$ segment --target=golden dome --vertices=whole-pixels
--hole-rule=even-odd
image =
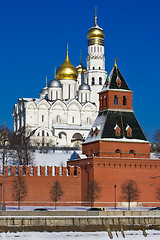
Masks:
[[[85,69],[87,68],[82,65],[82,50],[80,50],[80,63],[76,68],[78,72],[78,73],[83,74],[85,73],[87,69]]]
[[[83,67],[81,63],[80,65],[76,67],[79,74],[80,73],[85,73],[86,72],[86,68],[84,66]]]
[[[76,67],[74,67],[71,63],[69,59],[68,53],[68,49],[67,51],[67,55],[65,60],[62,65],[58,68],[56,73],[57,79],[70,79],[77,80],[78,74]]]
[[[95,24],[93,28],[92,26],[92,28],[88,30],[87,37],[88,39],[99,38],[104,39],[105,38],[105,34],[102,28],[99,27],[97,23],[97,19],[96,10],[98,8],[95,8]]]
[[[98,38],[104,39],[105,38],[105,34],[102,28],[101,28],[97,25],[96,25],[90,29],[89,30],[87,34],[87,38],[89,39]]]

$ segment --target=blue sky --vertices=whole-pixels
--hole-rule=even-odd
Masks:
[[[124,0],[120,1],[94,0],[82,1],[64,0],[59,1],[39,0],[17,0],[13,1],[9,0],[0,0],[0,77],[1,81],[0,108],[1,112],[0,117],[0,125],[5,122],[8,127],[13,128],[12,110],[14,105],[20,97],[38,97],[40,91],[45,85],[45,76],[47,75],[50,81],[54,75],[54,67],[58,68],[64,61],[66,54],[66,46],[69,42],[69,56],[73,65],[79,65],[79,60],[80,50],[82,50],[82,60],[84,65],[86,64],[87,48],[87,32],[94,24],[94,7],[97,6],[98,21],[98,25],[104,29],[106,35],[105,40],[106,69],[109,74],[113,66],[115,57],[118,58],[117,64],[121,72],[129,86],[134,92],[133,99],[133,105],[136,117],[151,142],[151,135],[160,127],[160,76],[159,72],[160,60],[160,0],[145,1],[141,0],[128,1]]]

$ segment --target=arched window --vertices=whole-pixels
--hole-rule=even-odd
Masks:
[[[102,77],[99,77],[99,85],[102,85]]]
[[[44,130],[42,130],[42,135],[44,138]]]
[[[135,154],[135,149],[134,151],[133,149],[128,152],[134,154]]]
[[[127,97],[125,96],[123,96],[123,105],[127,105]]]
[[[116,94],[114,97],[114,105],[118,105],[118,96]]]
[[[95,70],[95,67],[93,67],[93,70]]]
[[[92,85],[95,85],[95,80],[93,76],[92,79]]]
[[[49,136],[49,133],[47,131],[47,136]]]
[[[120,149],[116,149],[115,152],[117,153],[121,153],[121,150]]]
[[[44,122],[44,115],[42,115],[42,122]]]
[[[37,136],[40,136],[40,133],[38,132]]]
[[[99,67],[99,71],[101,68],[102,67]]]

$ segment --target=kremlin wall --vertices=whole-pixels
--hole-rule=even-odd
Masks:
[[[112,70],[108,77],[105,68],[104,45],[104,32],[97,24],[97,18],[95,15],[95,25],[88,32],[88,45],[87,68],[84,77],[88,82],[82,81],[79,90],[87,94],[85,91],[90,91],[91,86],[91,99],[92,103],[88,100],[91,103],[80,103],[83,105],[87,104],[99,106],[99,111],[95,117],[92,111],[86,111],[84,118],[89,113],[88,119],[95,120],[91,127],[88,126],[85,130],[88,135],[82,145],[82,153],[87,157],[83,159],[75,159],[67,162],[67,167],[48,167],[47,168],[40,166],[40,172],[36,166],[26,166],[25,176],[23,173],[23,169],[20,165],[16,173],[16,166],[11,166],[11,170],[5,169],[5,199],[6,205],[17,205],[12,198],[12,181],[17,178],[18,174],[23,176],[27,189],[27,194],[20,205],[47,206],[54,205],[50,197],[51,188],[56,179],[58,180],[63,188],[64,194],[57,205],[88,206],[87,193],[88,187],[90,182],[95,181],[99,184],[101,191],[99,198],[94,203],[95,206],[114,206],[116,200],[116,206],[122,206],[121,193],[121,186],[127,180],[133,180],[137,185],[140,191],[140,196],[137,203],[136,201],[133,206],[158,206],[159,202],[156,198],[156,189],[159,185],[160,160],[156,160],[150,159],[150,145],[140,125],[135,116],[132,105],[133,94],[122,75],[117,65],[116,59]],[[37,139],[44,138],[45,132],[45,127],[49,124],[45,120],[45,113],[41,112],[39,119],[41,119],[40,130],[36,130],[31,124],[31,120],[34,113],[32,108],[33,114],[30,114],[29,123]],[[61,91],[62,85],[71,83],[75,85],[77,80],[75,78],[70,80],[63,76],[58,76],[61,82],[56,79],[52,80],[53,85],[51,90],[59,89]],[[74,117],[80,113],[73,109],[72,114],[72,123],[75,130],[79,129],[79,135],[83,133],[83,125],[75,125]],[[14,118],[16,130],[26,118],[20,119],[21,114],[15,109],[14,114]],[[46,98],[47,90],[49,95],[50,88],[45,87],[45,92],[39,101],[45,102],[49,101],[53,103],[60,100]],[[55,125],[59,131],[66,131],[65,137],[71,135],[71,130],[67,133],[68,126],[72,124],[68,122],[64,129],[58,129],[61,123],[59,120]],[[4,180],[2,175],[0,175],[0,198],[2,203],[3,195],[3,184]],[[51,129],[47,130],[46,139],[52,134],[51,131],[54,126],[50,125]],[[67,65],[65,61],[65,71],[67,72],[71,64]],[[94,98],[98,99],[97,91],[99,94],[99,102],[93,102]],[[65,105],[67,97],[60,99]],[[64,139],[59,133],[59,142]],[[24,100],[25,104],[32,100]],[[52,116],[56,116],[55,111]],[[61,111],[57,108],[58,113]],[[115,198],[115,190],[116,192],[116,199]]]

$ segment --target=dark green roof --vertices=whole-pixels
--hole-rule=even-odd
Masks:
[[[111,111],[107,111],[106,119],[105,122],[101,136],[101,138],[115,138],[119,139],[124,137],[130,139],[136,139],[143,140],[147,140],[136,118],[133,112],[112,111]],[[121,134],[118,138],[115,134],[115,129],[116,124],[120,127],[121,131]],[[126,127],[129,126],[132,130],[132,135],[133,136],[129,137],[127,135]]]
[[[118,68],[119,67],[114,66],[113,71],[111,74],[111,77],[109,85],[109,89],[117,89],[130,90],[127,84],[120,71]],[[121,86],[117,86],[117,81],[116,83],[117,77],[119,77],[121,81]]]

